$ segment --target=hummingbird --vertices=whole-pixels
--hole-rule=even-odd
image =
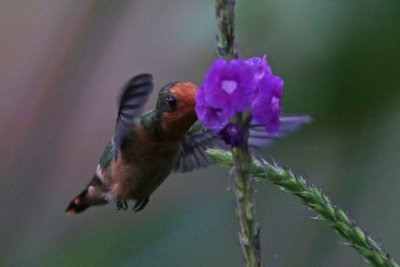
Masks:
[[[155,109],[142,113],[144,106],[153,90],[153,78],[151,74],[141,74],[130,79],[124,87],[119,99],[119,106],[114,135],[106,146],[93,177],[81,193],[70,202],[65,212],[67,214],[77,214],[91,206],[104,205],[115,200],[117,210],[126,210],[128,206],[127,200],[136,201],[132,209],[136,212],[140,211],[148,204],[150,196],[172,172],[188,172],[198,168],[210,166],[213,162],[206,152],[207,148],[227,148],[219,138],[217,133],[203,125],[197,118],[195,111],[195,96],[199,87],[190,82],[174,82],[166,84],[159,91]],[[252,122],[249,137],[249,145],[256,148],[268,146],[279,138],[285,136],[299,128],[301,124],[309,122],[311,117],[305,115],[293,115],[280,117],[281,126],[277,134],[269,135],[265,132],[265,127]]]

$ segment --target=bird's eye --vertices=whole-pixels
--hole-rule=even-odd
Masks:
[[[171,107],[175,107],[177,104],[177,103],[176,99],[172,96],[168,96],[167,98],[167,102]]]

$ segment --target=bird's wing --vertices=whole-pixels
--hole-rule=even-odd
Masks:
[[[197,121],[186,134],[180,148],[180,156],[174,170],[177,172],[189,172],[195,169],[208,166],[214,163],[213,161],[206,152],[207,149],[212,148],[229,149],[222,140],[220,140],[216,132],[206,127],[199,121]],[[251,123],[249,137],[249,146],[253,148],[263,148],[273,144],[277,139],[288,136],[291,133],[299,129],[302,124],[311,122],[311,117],[307,115],[288,115],[280,117],[280,128],[278,132],[272,135],[268,134],[265,130],[265,125],[260,125],[253,121]]]
[[[214,131],[206,127],[198,120],[189,130],[185,135],[182,143],[180,149],[180,155],[177,163],[175,167],[175,172],[189,172],[195,169],[209,166],[209,165],[213,164],[213,160],[211,158],[206,152],[207,149],[212,148],[217,148],[226,149],[226,147]]]
[[[249,146],[256,148],[263,148],[271,145],[279,139],[289,136],[290,134],[299,130],[302,124],[310,123],[312,119],[309,115],[286,115],[280,117],[280,124],[279,131],[274,134],[268,134],[265,130],[265,125],[256,124],[258,123],[253,120],[250,127],[249,142]]]
[[[141,74],[132,78],[125,86],[122,91],[119,101],[119,110],[115,128],[114,137],[115,148],[114,151],[114,156],[116,157],[123,142],[126,138],[130,130],[133,125],[133,121],[135,117],[141,114],[143,106],[148,100],[149,96],[153,89],[152,75],[148,74]]]

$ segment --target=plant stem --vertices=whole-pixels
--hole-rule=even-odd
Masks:
[[[319,214],[316,218],[324,221],[330,226],[335,229],[340,236],[348,242],[345,244],[350,246],[357,250],[364,258],[374,266],[399,267],[395,260],[378,245],[368,234],[365,230],[361,229],[355,221],[350,219],[346,212],[333,203],[331,199],[324,194],[321,190],[308,183],[303,177],[297,176],[290,170],[279,166],[270,164],[260,157],[252,160],[250,168],[250,175],[261,180],[268,180],[272,183],[279,186],[281,190],[297,197],[300,201]],[[236,163],[233,162],[231,152],[214,149],[207,151],[209,155],[221,165],[226,168],[232,168]]]
[[[228,60],[238,58],[237,44],[235,40],[234,30],[235,28],[235,0],[216,0],[216,16],[218,27],[220,31],[220,34],[216,36],[217,40],[217,56],[220,58],[224,58]]]
[[[251,160],[247,141],[250,121],[245,113],[237,113],[234,120],[237,124],[242,127],[245,132],[245,139],[240,147],[233,149],[233,158],[235,162],[236,177],[235,178],[235,194],[237,205],[237,214],[240,226],[239,239],[244,255],[247,267],[261,266],[261,254],[259,236],[259,229],[255,221],[255,208],[254,195],[253,180],[249,175],[249,168]],[[216,0],[216,17],[220,33],[217,37],[217,56],[229,60],[238,58],[238,51],[234,33],[235,25],[235,0]]]
[[[239,219],[240,228],[239,239],[246,261],[246,266],[250,267],[257,266],[261,266],[260,234],[260,230],[255,221],[255,210],[254,189],[253,185],[254,181],[249,175],[251,160],[248,145],[249,120],[243,121],[243,113],[238,113],[235,118],[236,122],[246,131],[244,141],[240,147],[233,149],[233,158],[236,172],[235,185],[235,195],[237,203],[237,215]]]

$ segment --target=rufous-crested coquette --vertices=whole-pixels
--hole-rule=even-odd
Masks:
[[[105,148],[94,176],[84,190],[71,201],[65,212],[70,215],[85,211],[89,206],[102,205],[115,200],[118,209],[127,209],[127,199],[136,201],[133,210],[137,212],[144,208],[149,201],[149,197],[158,186],[174,171],[187,172],[200,167],[205,167],[213,163],[205,150],[213,147],[226,148],[214,131],[205,127],[197,118],[195,111],[195,97],[198,87],[190,82],[173,82],[163,86],[159,92],[155,109],[142,114],[142,109],[153,89],[152,75],[148,74],[142,74],[132,78],[125,86],[119,100],[119,108],[114,135]],[[273,135],[268,135],[265,131],[265,126],[252,123],[250,131],[249,143],[251,147],[266,147],[276,139],[296,130],[301,124],[310,121],[309,116],[299,115],[291,116],[282,116],[280,120],[281,124],[279,132]]]

